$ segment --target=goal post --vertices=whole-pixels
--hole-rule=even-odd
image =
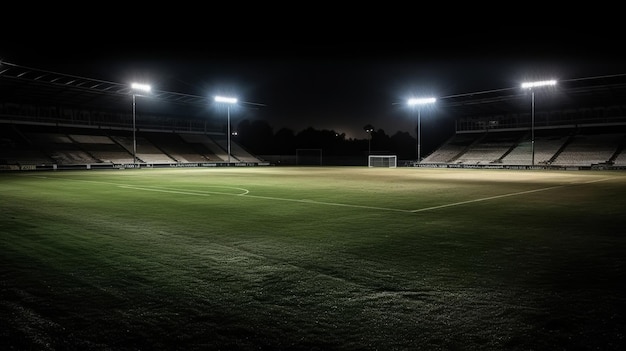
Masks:
[[[368,158],[368,167],[377,167],[396,168],[397,166],[397,156],[395,155],[369,155]]]

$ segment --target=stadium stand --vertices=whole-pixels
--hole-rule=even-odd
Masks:
[[[534,158],[535,164],[542,165],[549,164],[551,159],[562,149],[569,137],[569,128],[559,129],[539,130],[535,132]],[[531,133],[527,132],[522,139],[502,160],[502,164],[513,165],[532,165],[532,156],[533,150]]]
[[[614,166],[619,166],[626,167],[626,152],[622,149],[615,157],[612,162]]]
[[[180,133],[181,138],[192,145],[193,145],[194,149],[206,151],[206,153],[201,153],[205,156],[211,158],[215,157],[220,161],[225,161],[228,159],[228,155],[226,149],[221,148],[219,144],[209,136],[204,134],[190,133]]]
[[[458,157],[476,140],[477,136],[476,134],[455,134],[439,148],[425,158],[422,162],[425,163],[444,164],[453,162]]]
[[[570,167],[592,167],[596,165],[609,165],[622,166],[626,165],[626,154],[622,152],[626,141],[626,127],[622,126],[607,128],[579,128],[568,126],[560,128],[549,128],[536,131],[534,147],[534,157],[535,165]],[[478,133],[462,133],[456,134],[434,152],[421,162],[425,164],[486,165],[500,164],[507,166],[528,166],[532,164],[533,152],[531,133],[525,129],[517,131],[494,131]]]
[[[175,162],[172,158],[169,157],[147,139],[141,136],[135,136],[136,149],[136,155],[139,162],[148,163],[163,163],[163,164]],[[111,138],[121,145],[132,154],[133,152],[133,138],[131,137],[115,135]]]
[[[0,165],[54,165],[58,166],[107,164],[112,165],[133,164],[133,136],[126,130],[74,127],[65,127],[41,125],[4,123],[0,136]],[[211,136],[204,134],[177,133],[169,131],[140,132],[135,136],[137,163],[164,165],[215,162],[226,163],[227,154]],[[244,148],[231,141],[231,148],[240,154],[240,158],[232,158],[232,162],[258,162],[259,159],[251,155],[246,158]]]
[[[101,135],[90,135],[74,134],[69,136],[75,142],[81,144],[83,149],[87,150],[92,155],[100,162],[116,164],[119,163],[132,163],[133,161],[132,154],[115,142],[114,140],[107,136]]]
[[[144,132],[143,134],[145,138],[155,145],[158,145],[160,150],[175,162],[179,163],[215,161],[218,158],[211,159],[211,157],[205,153],[195,150],[193,146],[185,141],[177,133],[149,132]]]
[[[575,166],[584,166],[602,164],[608,164],[617,151],[620,144],[624,137],[624,134],[616,133],[590,133],[584,131],[571,137],[570,141],[566,146],[554,159],[551,163],[554,165]]]
[[[33,165],[44,164],[49,164],[55,162],[55,160],[45,154],[36,146],[29,142],[21,132],[12,124],[0,124],[0,164],[11,165],[16,165],[29,164]]]
[[[231,156],[237,160],[243,162],[260,162],[260,160],[254,156],[238,144],[231,141]],[[213,138],[218,145],[225,150],[229,149],[228,148],[228,138],[222,135],[218,135],[213,137]]]
[[[66,134],[48,133],[41,132],[39,133],[29,133],[25,134],[26,138],[33,144],[45,152],[58,164],[88,164],[100,162],[77,144]]]
[[[455,159],[454,162],[458,164],[487,164],[500,162],[503,156],[505,156],[516,144],[524,132],[517,131],[515,132],[487,132],[480,135],[473,143],[469,145],[465,152]]]

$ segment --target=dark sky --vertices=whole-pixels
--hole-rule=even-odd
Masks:
[[[204,33],[192,35],[187,32],[154,31],[145,36],[132,36],[121,30],[80,33],[75,29],[58,32],[43,32],[12,39],[0,46],[0,58],[14,64],[119,83],[143,81],[152,85],[153,89],[199,95],[225,94],[238,96],[241,101],[260,103],[266,106],[233,116],[233,125],[241,118],[266,120],[276,131],[284,127],[299,131],[305,128],[331,129],[355,138],[367,138],[363,128],[368,123],[392,136],[397,130],[415,134],[416,117],[403,103],[411,96],[428,95],[437,97],[502,88],[517,87],[522,81],[532,79],[572,79],[601,75],[626,73],[626,55],[621,53],[621,40],[613,28],[596,26],[594,31],[568,27],[547,27],[531,29],[512,26],[475,30],[454,29],[451,33],[437,32],[424,42],[408,34],[398,35],[381,32],[377,37],[372,29],[359,36],[341,35],[299,36],[297,31],[290,35],[287,29],[281,37],[265,32],[238,37],[234,35],[226,40]],[[434,121],[437,117],[436,109],[422,114],[423,128],[450,128],[450,121]]]

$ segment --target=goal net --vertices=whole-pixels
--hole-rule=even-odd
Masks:
[[[397,166],[397,156],[395,155],[369,155],[368,158],[368,167],[379,167],[396,168]]]

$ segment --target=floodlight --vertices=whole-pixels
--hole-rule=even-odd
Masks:
[[[535,140],[534,129],[535,119],[534,115],[535,107],[535,97],[533,88],[548,86],[553,86],[557,84],[557,80],[545,80],[543,81],[525,82],[521,84],[522,89],[531,89],[531,166],[535,166],[535,146],[534,148]]]
[[[416,153],[417,163],[421,162],[420,157],[421,159],[421,146],[420,142],[421,134],[421,105],[431,104],[436,102],[436,98],[432,97],[427,97],[425,98],[411,98],[407,101],[409,106],[417,106],[417,130],[416,149]]]
[[[133,162],[134,166],[137,162],[136,149],[136,107],[135,109],[136,103],[136,95],[135,91],[150,92],[151,86],[146,84],[136,83],[132,83],[131,88],[133,91],[132,97],[133,97],[132,101],[133,105]]]
[[[230,167],[231,159],[231,143],[230,120],[230,105],[237,104],[238,98],[219,96],[215,96],[214,99],[215,102],[226,103],[227,105],[227,144],[228,164]]]

